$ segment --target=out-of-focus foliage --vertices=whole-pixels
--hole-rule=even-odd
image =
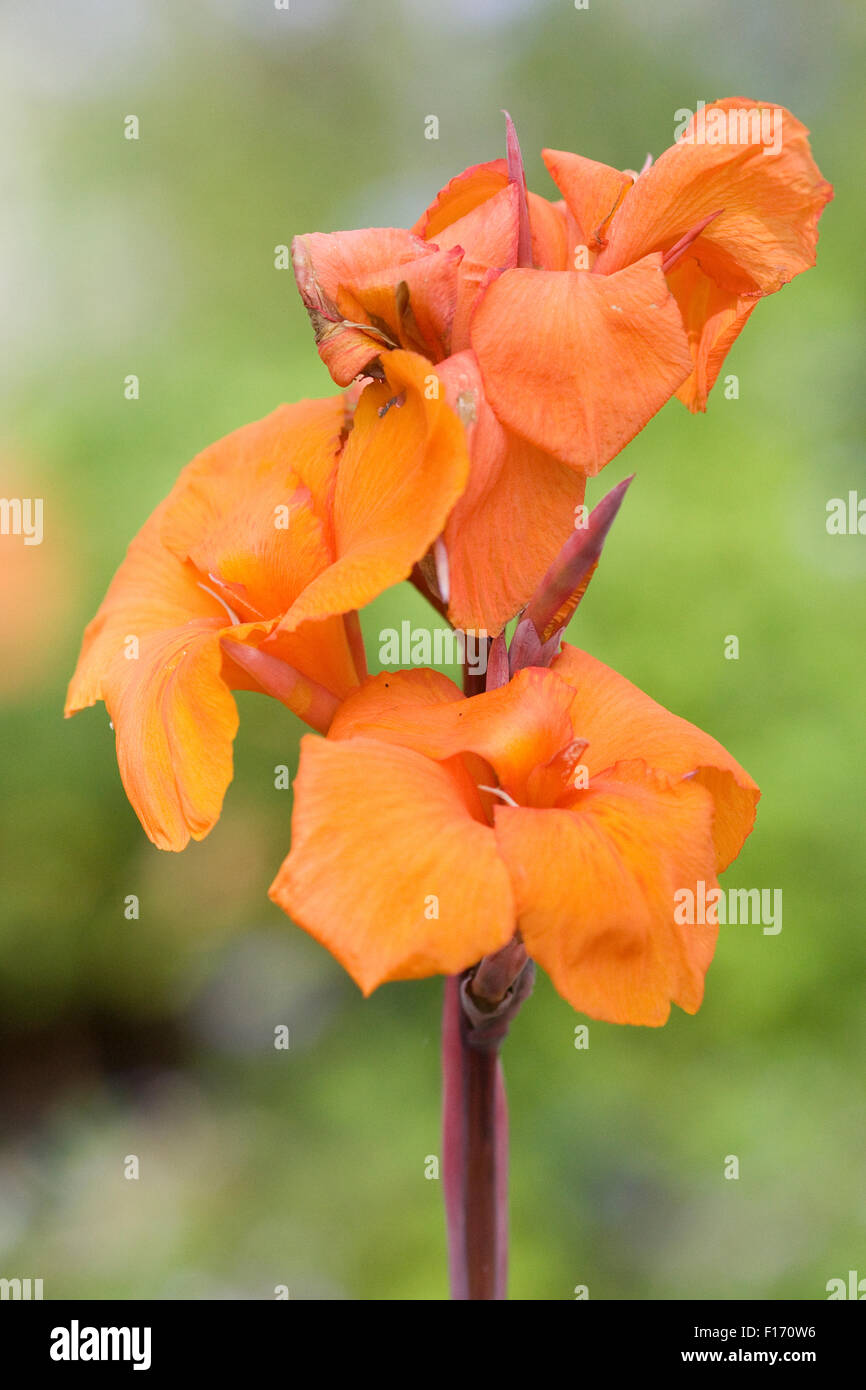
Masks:
[[[864,53],[862,15],[844,0],[699,3],[462,3],[458,0],[292,0],[288,12],[261,0],[34,3],[1,8],[4,363],[0,439],[3,495],[44,497],[44,544],[2,538],[2,803],[0,1275],[43,1277],[46,1297],[269,1297],[283,1283],[295,1298],[442,1298],[446,1289],[440,1184],[423,1176],[439,1145],[438,981],[389,986],[365,1003],[335,963],[266,901],[266,888],[289,844],[290,793],[273,786],[276,766],[295,767],[300,726],[277,704],[242,695],[236,777],[216,831],[181,856],[162,855],[148,844],[122,794],[103,707],[62,723],[62,696],[81,634],[130,538],[196,450],[284,400],[329,393],[289,271],[274,269],[275,249],[302,231],[410,223],[448,176],[503,149],[502,106],[516,119],[534,188],[553,194],[538,153],[545,144],[632,168],[671,143],[677,108],[741,93],[786,105],[811,128],[817,161],[838,192],[822,223],[818,268],[758,308],[725,368],[739,377],[738,401],[717,390],[703,419],[672,402],[591,487],[591,501],[630,470],[638,475],[570,636],[678,712],[720,737],[763,787],[757,829],[725,883],[784,890],[783,931],[724,927],[702,1010],[655,1032],[590,1023],[588,1051],[573,1046],[578,1018],[542,979],[505,1048],[512,1117],[512,1296],[563,1300],[588,1283],[591,1297],[823,1298],[827,1279],[864,1265],[863,1126],[863,721],[865,537],[826,534],[827,499],[866,492],[859,413],[864,173],[858,123]],[[380,628],[427,621],[421,600],[404,586],[364,615],[374,668]],[[272,1046],[278,1024],[291,1028],[289,1051]],[[124,399],[124,378],[140,377],[140,400]],[[740,1180],[724,1180],[726,1155],[739,1157]],[[128,1154],[140,1157],[139,1181],[123,1178]],[[439,141],[424,139],[427,115],[439,116]],[[128,114],[139,116],[140,139],[123,138]],[[724,659],[726,636],[739,636],[739,660]],[[140,919],[123,916],[128,894],[140,898]]]

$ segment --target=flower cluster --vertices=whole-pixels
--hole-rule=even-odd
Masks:
[[[778,145],[709,141],[692,130],[641,172],[616,170],[574,153],[543,151],[561,201],[528,192],[515,131],[508,120],[507,155],[455,176],[410,229],[379,228],[296,237],[292,262],[320,355],[341,393],[281,407],[200,453],[135,538],[84,638],[66,713],[104,700],[115,729],[120,772],[128,797],[153,843],[177,851],[216,823],[231,776],[237,688],[271,694],[317,731],[302,740],[289,854],[270,891],[273,899],[338,957],[366,993],[385,980],[462,972],[517,938],[576,1009],[615,1022],[663,1024],[673,1001],[691,1013],[699,1007],[716,928],[675,924],[674,892],[716,876],[736,855],[753,824],[758,788],[723,747],[561,637],[595,567],[622,489],[581,526],[586,478],[598,473],[674,394],[693,411],[702,411],[727,353],[758,301],[814,263],[818,217],[832,193],[811,158],[805,127],[780,109]],[[435,670],[368,674],[357,612],[385,590],[409,577],[456,628],[491,634],[486,689],[467,696]],[[700,113],[746,111],[763,107],[736,97]]]

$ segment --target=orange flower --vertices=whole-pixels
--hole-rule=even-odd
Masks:
[[[607,1021],[659,1025],[667,1020],[671,1000],[693,1014],[700,1004],[718,929],[711,925],[680,926],[674,921],[674,893],[703,881],[708,887],[739,851],[753,823],[759,793],[752,779],[714,739],[668,712],[602,663],[567,645],[549,669],[525,668],[500,688],[467,700],[447,678],[431,670],[378,675],[345,701],[325,739],[303,738],[289,854],[271,888],[271,897],[340,960],[366,994],[385,981],[459,972],[506,945],[519,929],[526,949],[576,1009]]]
[[[213,444],[184,469],[174,488],[135,538],[86,634],[67,698],[66,715],[104,699],[116,732],[118,761],[125,790],[149,837],[161,848],[178,850],[207,834],[218,817],[232,773],[232,743],[239,719],[231,689],[250,689],[274,695],[314,727],[325,732],[340,701],[366,676],[356,610],[405,577],[434,540],[466,482],[468,460],[461,426],[446,405],[426,400],[417,358],[399,351],[389,356],[382,381],[366,388],[350,420],[342,397],[291,404]]]
[[[594,273],[536,276],[517,270],[503,275],[490,289],[473,320],[472,337],[490,402],[506,424],[518,427],[531,442],[596,473],[631,425],[598,416],[597,405],[605,403],[611,413],[611,396],[585,390],[583,372],[599,370],[608,348],[627,365],[633,361],[630,344],[608,342],[599,327],[615,328],[614,313],[634,311],[617,288],[625,274],[647,288],[643,309],[661,301],[650,289],[649,265],[660,269],[682,313],[692,370],[676,386],[678,397],[694,411],[702,410],[726,355],[760,297],[776,291],[815,262],[818,218],[833,192],[811,157],[806,128],[785,110],[735,97],[709,105],[690,121],[679,140],[641,173],[622,172],[575,154],[544,150],[545,164],[566,199],[561,211],[566,229],[555,270],[572,270],[576,248]],[[515,388],[515,354],[511,326],[523,324],[523,351],[528,363],[520,389]],[[598,319],[586,321],[587,304],[599,305]],[[563,403],[561,392],[566,379],[574,385]],[[637,380],[641,352],[635,343]]]
[[[689,144],[690,131],[640,177],[573,154],[545,150],[544,158],[566,201],[555,204],[526,191],[519,149],[509,121],[509,158],[473,166],[450,182],[410,231],[389,228],[296,237],[292,253],[298,285],[315,330],[320,353],[337,384],[346,385],[399,347],[423,355],[468,429],[471,466],[469,486],[449,519],[444,538],[451,574],[449,615],[456,626],[496,632],[524,603],[569,533],[587,474],[596,474],[676,392],[694,410],[703,408],[722,361],[756,302],[814,262],[817,219],[831,192],[810,157],[805,128],[782,110],[780,151],[768,153],[761,144]],[[733,98],[702,113],[705,124],[713,111],[761,111],[756,104]]]
[[[496,634],[524,603],[574,527],[576,508],[584,502],[584,475],[504,424],[488,403],[470,336],[470,318],[487,283],[505,267],[516,267],[527,250],[526,207],[532,226],[532,244],[544,249],[547,237],[559,235],[551,205],[531,194],[526,202],[519,162],[501,160],[467,169],[441,192],[414,230],[379,229],[299,236],[293,243],[293,259],[298,286],[314,327],[320,354],[338,385],[346,385],[362,372],[377,371],[394,347],[412,351],[424,362],[430,392],[441,392],[465,425],[471,464],[468,486],[447,521],[443,538],[448,564],[448,583],[438,591],[456,627]],[[424,573],[436,592],[430,567]]]

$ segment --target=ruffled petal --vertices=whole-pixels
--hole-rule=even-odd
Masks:
[[[387,326],[361,320],[361,324],[348,322],[338,306],[340,294],[357,283],[387,285],[396,288],[418,261],[437,254],[437,249],[404,229],[373,228],[329,234],[314,233],[296,237],[292,245],[293,268],[300,293],[311,319],[320,355],[337,385],[348,386],[385,348],[397,346]]]
[[[547,169],[560,190],[577,224],[583,244],[590,250],[598,250],[605,244],[607,230],[616,211],[633,182],[632,175],[580,155],[545,148],[541,153]]]
[[[397,270],[390,266],[361,275],[338,290],[337,307],[346,320],[370,324],[382,331],[384,345],[419,353],[437,362],[451,351],[452,328],[458,303],[461,265],[465,253],[460,246],[440,250],[431,246],[429,253],[403,265]]]
[[[437,241],[443,232],[508,186],[508,173],[506,159],[499,159],[472,166],[450,180],[448,184],[440,191],[412,229],[413,234],[430,241]]]
[[[207,449],[184,469],[165,505],[160,531],[161,544],[196,570],[198,583],[222,603],[227,626],[249,618],[249,625],[232,636],[293,667],[341,699],[359,684],[342,616],[351,604],[323,622],[300,625],[299,631],[273,631],[274,626],[299,597],[333,563],[335,548],[333,506],[345,419],[344,399],[337,396],[283,406],[262,420],[239,429]],[[234,688],[260,689],[250,676],[233,662],[227,677]],[[301,685],[290,707],[303,719],[305,706]]]
[[[149,838],[161,849],[182,850],[190,839],[202,840],[219,817],[225,792],[232,778],[232,743],[239,723],[235,703],[222,676],[222,656],[219,645],[219,619],[199,621],[143,636],[135,660],[117,654],[102,679],[103,697],[115,728],[118,764],[125,791]]]
[[[201,839],[216,821],[232,772],[231,746],[238,718],[229,688],[266,689],[242,663],[226,655],[220,639],[268,650],[268,656],[301,668],[303,679],[292,679],[293,696],[284,701],[303,718],[310,705],[311,680],[339,698],[357,686],[358,676],[342,617],[308,632],[274,639],[274,630],[286,605],[331,562],[331,492],[344,412],[340,400],[287,406],[205,451],[184,470],[173,490],[133,540],[97,614],[87,629],[66,701],[67,714],[104,699],[115,728],[119,768],[128,797],[151,839],[161,848],[182,849],[190,838]]]
[[[446,518],[466,484],[469,462],[463,426],[444,400],[436,398],[430,364],[414,354],[394,351],[382,358],[386,382],[367,385],[356,409],[353,426],[339,463],[333,506],[335,562],[314,579],[294,602],[280,626],[283,632],[294,631],[304,622],[360,608],[389,587],[405,579],[443,529]]]
[[[418,668],[381,673],[368,679],[360,689],[343,702],[330,728],[329,737],[335,739],[362,737],[376,738],[386,742],[405,742],[408,747],[416,746],[418,751],[424,751],[422,746],[404,738],[407,729],[417,731],[430,709],[440,705],[465,702],[465,697],[457,685],[442,673],[430,668]]]
[[[708,215],[719,212],[693,245],[705,272],[721,287],[737,293],[772,293],[815,262],[818,217],[833,193],[812,159],[806,128],[785,109],[734,97],[711,104],[694,117],[680,139],[640,176],[613,219],[606,247],[594,268],[607,275],[652,253],[667,250]],[[741,122],[747,138],[744,143],[710,142],[716,129],[739,135]],[[768,142],[754,138],[754,121],[766,120]],[[700,141],[699,125],[702,120],[706,138]]]
[[[698,260],[691,255],[668,273],[668,283],[678,303],[688,337],[694,370],[677,392],[678,397],[693,413],[706,409],[707,399],[729,350],[743,328],[759,299],[754,295],[742,295],[722,288],[704,272]]]
[[[458,773],[407,748],[356,738],[338,742],[307,737],[302,741],[292,826],[292,848],[271,888],[270,897],[334,955],[367,995],[384,981],[457,973],[506,943],[513,933],[514,917],[510,880],[497,852],[493,829],[480,821],[477,798]]]
[[[472,319],[471,337],[490,404],[501,421],[531,443],[590,475],[596,473],[637,433],[680,386],[692,370],[692,360],[678,307],[666,284],[656,255],[606,277],[585,271],[553,272],[518,269],[506,272],[489,286]]]
[[[579,1011],[609,1022],[659,1026],[667,1021],[671,1001],[693,1014],[702,1002],[704,976],[713,955],[718,928],[710,925],[676,925],[674,894],[685,888],[697,893],[698,882],[715,887],[711,797],[704,787],[649,771],[641,764],[620,764],[592,785],[570,811],[497,807],[495,814],[496,840],[512,876],[519,927],[529,955],[548,972],[557,990]]]
[[[96,615],[86,628],[78,661],[68,689],[65,710],[67,716],[104,699],[103,682],[107,670],[117,656],[123,656],[128,635],[138,638],[181,627],[193,619],[217,620],[216,626],[226,625],[228,621],[225,608],[216,597],[202,588],[198,574],[165,549],[160,540],[161,528],[167,503],[163,501],[132,541]]]
[[[519,222],[519,198],[517,186],[509,183],[505,188],[441,231],[436,238],[439,249],[463,252],[449,337],[449,355],[463,351],[469,345],[469,324],[481,287],[486,284],[490,271],[511,268],[517,265]],[[433,360],[440,360],[442,354]]]
[[[205,584],[209,583],[240,619],[261,620],[280,615],[333,560],[330,507],[344,422],[344,407],[340,396],[282,406],[263,419],[238,429],[202,452],[183,470],[165,505],[161,529],[161,542],[181,560],[192,562]]]
[[[447,521],[444,536],[450,571],[449,619],[463,630],[495,636],[533,594],[545,572],[575,527],[576,508],[583,503],[585,487],[583,475],[531,444],[500,423],[487,402],[474,353],[468,352],[453,356],[436,368],[448,401],[465,423],[470,459],[469,481]],[[526,520],[531,514],[534,523],[527,529]]]
[[[530,668],[520,671],[507,685],[468,700],[448,681],[457,698],[446,698],[449,692],[444,684],[429,685],[429,677],[405,672],[403,682],[396,686],[393,674],[380,673],[349,698],[334,721],[333,736],[340,737],[350,728],[353,734],[401,744],[439,761],[472,752],[486,760],[495,771],[504,790],[517,801],[525,797],[527,782],[537,764],[544,763],[571,744],[576,736],[572,712],[575,702],[573,689],[550,670]],[[414,701],[412,687],[417,683],[425,698]]]
[[[589,742],[582,759],[591,780],[620,760],[641,759],[650,767],[678,777],[691,776],[712,793],[715,809],[713,828],[717,852],[717,868],[720,872],[736,857],[753,825],[760,793],[754,781],[724,747],[705,732],[661,706],[618,673],[586,653],[566,643],[550,668],[578,693],[573,713],[577,733]]]
[[[458,248],[462,250],[467,260],[502,269],[516,265],[518,224],[518,192],[515,185],[507,184],[500,191],[439,231],[434,242],[441,251]]]

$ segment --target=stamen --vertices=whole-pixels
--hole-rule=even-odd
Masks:
[[[405,402],[406,398],[405,391],[388,400],[384,405],[379,408],[378,413],[379,418],[384,418],[392,407],[401,407]]]
[[[238,626],[242,625],[242,620],[219,593],[202,582],[198,580],[198,587],[213,596],[223,607],[231,620],[233,626]],[[209,574],[209,578],[211,578],[218,582],[214,576]]]
[[[506,792],[501,788],[496,788],[478,784],[478,789],[488,792],[492,795],[499,796],[506,803],[516,808],[519,808],[518,803]]]
[[[434,542],[433,551],[437,584],[442,602],[447,606],[450,600],[450,569],[447,550],[444,541],[440,535]]]
[[[341,317],[338,321],[341,328],[351,328],[360,330],[367,334],[375,336],[379,338],[391,349],[397,349],[399,346],[386,331],[372,324],[353,321]]]

